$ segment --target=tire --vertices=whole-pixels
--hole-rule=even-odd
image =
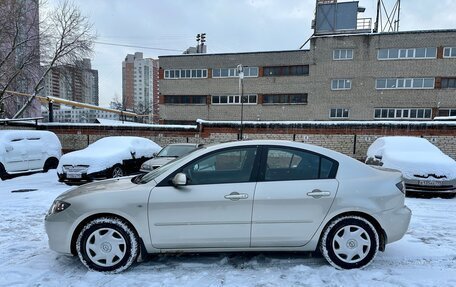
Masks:
[[[118,273],[125,270],[133,264],[136,260],[140,251],[138,238],[134,230],[124,221],[118,218],[102,217],[93,220],[87,223],[80,232],[76,242],[77,253],[82,263],[91,270],[102,272]]]
[[[47,172],[51,169],[56,169],[58,165],[58,159],[52,157],[47,159],[43,167],[43,171],[46,172]]]
[[[377,231],[373,225],[367,220],[358,216],[346,216],[335,219],[325,230],[320,243],[320,248],[321,252],[327,261],[333,266],[338,269],[346,269],[363,268],[369,265],[377,253],[379,248],[379,236]]]
[[[3,164],[0,163],[0,179],[2,180],[6,180],[10,178],[9,174],[6,171],[3,165]]]
[[[125,174],[123,169],[122,166],[118,165],[116,165],[112,168],[111,173],[111,178],[123,177]]]

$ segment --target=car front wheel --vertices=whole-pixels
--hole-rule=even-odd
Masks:
[[[127,223],[120,219],[116,218],[102,217],[91,221],[86,224],[81,231],[77,239],[76,246],[78,255],[83,264],[90,269],[96,271],[117,273],[126,269],[137,259],[139,252],[138,238],[135,232]]]
[[[123,177],[124,175],[124,171],[120,165],[117,165],[112,168],[112,172],[111,176],[112,178]]]
[[[379,245],[379,236],[377,231],[373,225],[367,220],[358,216],[345,216],[337,219],[330,223],[324,232],[320,244],[321,251],[326,260],[332,265],[338,269],[349,269],[366,267],[373,259],[378,251]]]

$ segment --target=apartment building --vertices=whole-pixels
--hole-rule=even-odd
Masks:
[[[150,115],[150,121],[153,121],[153,118],[158,119],[158,61],[150,58],[144,58],[142,52],[137,52],[134,54],[128,54],[122,64],[122,82],[123,88],[122,92],[123,100],[123,107],[127,109],[143,115]]]
[[[45,78],[43,89],[41,93],[44,96],[52,96],[74,101],[95,105],[99,105],[99,86],[98,71],[93,69],[92,68],[90,59],[83,59],[82,61],[78,61],[74,66],[63,65],[52,68]]]

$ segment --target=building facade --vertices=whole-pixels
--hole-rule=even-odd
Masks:
[[[75,66],[58,66],[51,69],[47,75],[44,82],[44,87],[41,93],[45,96],[52,96],[74,101],[95,105],[99,105],[99,86],[98,71],[93,69],[92,68],[90,59],[83,59],[82,61],[78,61]]]
[[[386,33],[363,33],[322,35],[311,37],[309,50],[217,54],[196,54],[159,57],[160,63],[160,121],[167,123],[184,123],[193,122],[197,119],[216,120],[239,120],[243,109],[243,119],[259,121],[310,120],[428,120],[438,116],[456,115],[456,30],[435,30]],[[242,106],[240,96],[239,79],[236,68],[241,63],[244,67]]]
[[[84,108],[61,108],[53,111],[54,122],[69,123],[95,123],[97,119],[122,120],[119,114],[109,112],[100,110],[96,110]],[[43,111],[43,121],[47,122],[49,118],[49,111]]]
[[[122,64],[122,86],[123,107],[128,110],[131,110],[141,115],[148,115],[148,121],[158,120],[158,61],[150,58],[144,58],[142,52],[137,52],[134,54],[128,54]]]

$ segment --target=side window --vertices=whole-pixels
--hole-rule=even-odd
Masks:
[[[265,181],[276,181],[299,180],[304,180],[323,179],[334,178],[337,168],[337,163],[334,161],[321,156],[317,154],[296,149],[280,148],[272,147],[268,149],[266,161],[266,165],[264,177]]]
[[[189,185],[213,184],[224,183],[232,183],[249,182],[251,178],[255,159],[257,151],[257,147],[246,147],[220,151],[200,158],[183,168],[182,172],[186,174]]]

